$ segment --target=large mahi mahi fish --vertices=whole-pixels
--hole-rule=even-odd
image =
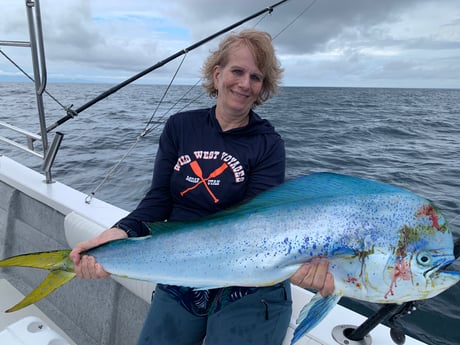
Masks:
[[[301,312],[293,339],[293,343],[317,324],[342,296],[379,303],[399,303],[433,297],[460,281],[460,273],[439,270],[454,261],[452,235],[444,217],[429,201],[400,188],[374,181],[330,173],[316,173],[292,180],[265,192],[246,203],[195,222],[162,222],[150,224],[152,235],[144,238],[115,241],[87,251],[111,274],[135,279],[204,289],[231,286],[264,286],[274,284],[288,278],[304,263],[315,257],[324,257],[330,262],[329,269],[335,279],[335,293],[325,299],[318,295]],[[22,301],[7,311],[15,311],[35,302],[75,277],[73,263],[68,257],[69,250],[20,255],[0,261],[0,266],[23,266],[43,268],[51,271],[46,280]]]

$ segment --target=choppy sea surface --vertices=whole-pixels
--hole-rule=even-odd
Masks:
[[[330,171],[374,179],[403,187],[431,200],[444,212],[457,238],[460,233],[460,90],[440,89],[329,88],[284,87],[278,96],[255,110],[261,115],[270,120],[285,140],[287,155],[287,178],[319,171]],[[52,171],[54,178],[79,190],[128,210],[133,209],[149,186],[159,134],[166,118],[176,111],[213,105],[213,100],[203,95],[200,87],[173,86],[158,106],[166,87],[151,85],[130,85],[84,111],[49,134],[51,141],[55,131],[63,132],[64,138]],[[460,341],[460,283],[439,296],[419,303],[416,311],[397,321],[408,334],[432,345],[458,345]],[[24,83],[0,83],[0,120],[33,132],[38,132],[32,85]],[[50,84],[47,91],[63,105],[76,109],[110,87],[110,85],[86,84]],[[41,167],[41,160],[0,142],[0,153],[16,159],[33,168]],[[44,96],[49,126],[66,115],[65,111],[49,97]],[[341,303],[368,315],[377,310],[378,306],[346,300]],[[0,134],[9,138],[22,140],[20,135],[0,128]],[[149,134],[144,137],[139,136],[147,128]]]

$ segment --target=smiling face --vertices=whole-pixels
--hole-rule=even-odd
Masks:
[[[257,66],[253,55],[250,49],[244,45],[236,46],[229,54],[227,63],[223,66],[219,65],[214,67],[214,84],[218,92],[216,111],[216,116],[221,126],[224,130],[243,126],[247,124],[250,110],[257,99],[262,89],[264,75]]]

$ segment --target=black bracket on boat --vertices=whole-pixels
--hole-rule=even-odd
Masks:
[[[389,318],[388,322],[390,329],[390,335],[394,343],[398,345],[401,345],[405,343],[405,335],[404,331],[401,327],[396,324],[397,319],[410,314],[417,309],[417,301],[410,301],[412,302],[407,302],[401,305],[399,310]]]
[[[403,304],[387,304],[380,308],[376,313],[372,315],[358,327],[351,325],[340,325],[333,328],[332,336],[337,343],[343,345],[368,345],[372,344],[372,339],[369,333],[379,324],[391,315],[388,322],[390,326],[390,335],[394,343],[398,345],[401,345],[405,343],[405,334],[401,327],[397,326],[395,322],[397,319],[410,313],[415,310],[415,302],[411,301]]]

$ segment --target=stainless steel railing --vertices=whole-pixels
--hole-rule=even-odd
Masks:
[[[0,140],[14,146],[43,159],[43,163],[42,168],[46,176],[46,183],[52,183],[51,168],[63,136],[61,133],[57,133],[51,146],[48,143],[48,139],[43,95],[45,91],[47,82],[47,75],[44,44],[39,0],[25,0],[27,19],[28,24],[30,41],[4,41],[0,40],[0,46],[9,46],[30,48],[31,54],[36,98],[36,102],[40,128],[37,134],[31,132],[17,127],[0,120],[0,126],[25,136],[26,145],[15,140],[0,136]],[[34,145],[35,140],[41,142],[41,152],[36,149]]]

